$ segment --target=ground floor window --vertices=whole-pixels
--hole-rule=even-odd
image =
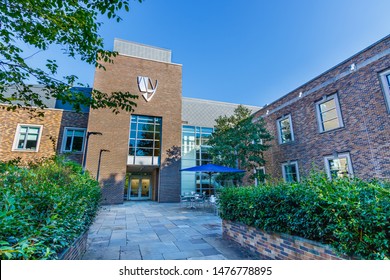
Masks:
[[[62,146],[62,152],[82,152],[84,147],[84,142],[86,130],[85,128],[76,128],[66,127],[64,130],[64,134]]]
[[[348,177],[353,176],[353,172],[352,165],[349,153],[345,153],[341,154],[336,154],[331,156],[327,156],[324,158],[326,171],[329,178],[331,179],[343,177]]]
[[[33,151],[37,152],[38,150],[40,138],[42,131],[42,125],[18,125],[15,137],[13,148],[13,150],[20,151]]]
[[[299,175],[298,162],[296,161],[292,162],[289,162],[282,164],[282,171],[283,177],[286,182],[298,182],[299,180]]]

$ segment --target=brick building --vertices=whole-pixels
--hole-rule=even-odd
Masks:
[[[211,135],[217,116],[231,115],[238,104],[220,102],[182,97],[182,66],[171,62],[171,51],[115,39],[114,50],[119,53],[112,64],[106,64],[106,72],[98,68],[95,73],[94,88],[107,92],[126,91],[140,95],[133,113],[122,112],[116,115],[107,109],[91,110],[84,108],[82,113],[74,113],[69,106],[53,99],[45,100],[47,107],[44,118],[31,117],[24,109],[13,112],[0,109],[0,160],[6,161],[19,157],[25,161],[56,154],[65,154],[79,162],[83,162],[92,175],[98,177],[101,184],[104,204],[122,203],[125,199],[136,200],[153,200],[161,202],[176,202],[183,191],[212,192],[212,185],[198,173],[180,172],[181,168],[209,163],[207,140]],[[284,178],[288,181],[297,180],[308,173],[314,165],[328,173],[329,177],[353,175],[363,178],[390,178],[390,35],[308,82],[264,108],[247,106],[254,113],[255,119],[263,117],[270,132],[275,135],[271,148],[265,152],[266,165],[260,170],[273,177]],[[36,86],[33,91],[44,95],[42,87]],[[89,95],[90,89],[83,89]]]
[[[265,153],[266,164],[264,168],[266,173],[272,177],[283,178],[287,181],[296,180],[305,175],[315,166],[321,170],[326,171],[329,177],[353,175],[363,179],[378,178],[390,178],[390,35],[389,35],[301,86],[255,113],[255,118],[264,117],[268,129],[276,138],[270,143],[272,147]]]
[[[58,154],[64,154],[85,165],[86,169],[101,182],[104,204],[122,203],[125,199],[132,200],[153,200],[161,202],[178,201],[182,191],[212,192],[212,188],[206,180],[202,180],[201,174],[183,172],[183,179],[180,170],[183,166],[204,164],[211,159],[207,155],[207,139],[211,136],[217,116],[233,114],[236,104],[182,97],[182,66],[171,62],[171,51],[115,39],[114,50],[118,52],[113,64],[105,64],[106,70],[96,69],[93,87],[104,92],[127,91],[138,95],[137,105],[131,114],[123,111],[116,115],[109,109],[90,110],[85,107],[80,115],[72,111],[70,106],[52,99],[45,100],[47,107],[44,118],[31,118],[25,109],[14,112],[0,110],[0,160],[6,161],[19,157],[26,161]],[[44,96],[43,87],[35,86],[33,91]],[[248,106],[254,113],[261,107]],[[183,146],[185,146],[183,161],[181,155]],[[87,95],[90,89],[84,89]]]

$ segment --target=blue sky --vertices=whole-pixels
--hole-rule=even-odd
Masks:
[[[100,31],[107,49],[112,49],[114,37],[172,50],[172,61],[183,65],[183,96],[259,106],[272,102],[373,43],[390,34],[390,0],[360,0],[295,1],[229,0],[147,0],[143,3],[132,2],[130,13],[121,13],[123,21],[119,23],[103,19],[104,23]],[[54,54],[62,68],[60,74],[77,74],[81,81],[93,85],[94,68],[62,57],[58,54],[59,48],[54,48],[44,56],[49,57]]]

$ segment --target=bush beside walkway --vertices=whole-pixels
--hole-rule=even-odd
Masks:
[[[369,182],[358,179],[343,178],[330,181],[324,174],[313,174],[301,182],[289,184],[285,183],[264,185],[257,187],[234,187],[221,189],[220,197],[220,216],[225,220],[240,222],[269,232],[284,233],[331,245],[340,254],[359,259],[390,259],[390,184],[386,182],[373,181]]]
[[[33,163],[26,167],[19,167],[15,164],[9,163],[0,163],[0,193],[1,197],[0,212],[0,259],[56,259],[61,252],[72,244],[75,239],[89,228],[98,209],[101,195],[98,183],[87,174],[82,174],[81,168],[78,164],[56,157],[56,158],[44,160],[38,163]]]

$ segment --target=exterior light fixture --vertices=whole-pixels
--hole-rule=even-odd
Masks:
[[[82,170],[83,174],[85,172],[86,162],[87,152],[88,148],[88,144],[90,135],[102,135],[102,133],[100,132],[88,131],[86,135],[85,149],[84,150],[82,166]]]
[[[105,152],[110,152],[110,150],[104,149],[100,149],[99,157],[98,161],[98,165],[96,178],[97,182],[99,180],[100,170],[101,161],[102,153]]]

